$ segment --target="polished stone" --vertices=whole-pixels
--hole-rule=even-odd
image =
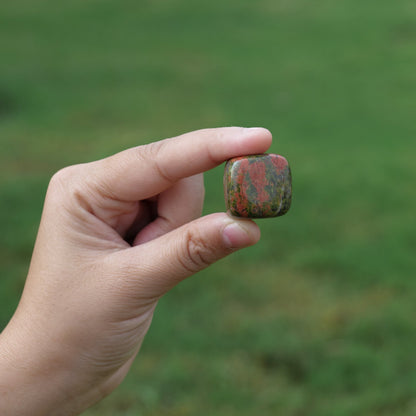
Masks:
[[[231,159],[226,163],[224,175],[224,186],[226,206],[228,211],[233,215],[238,217],[253,218],[264,218],[275,217],[283,215],[289,210],[291,203],[292,190],[291,183],[291,173],[289,165],[286,159],[282,156],[274,154],[263,154],[238,157]]]

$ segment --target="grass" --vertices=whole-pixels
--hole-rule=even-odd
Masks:
[[[84,415],[214,415],[371,416],[404,416],[416,414],[416,364],[414,359],[416,286],[415,162],[416,12],[415,1],[325,0],[231,0],[226,2],[77,0],[63,4],[49,0],[0,3],[0,324],[3,328],[16,307],[30,258],[49,177],[61,167],[106,156],[121,149],[203,127],[227,125],[266,126],[275,134],[271,151],[285,155],[291,163],[294,179],[294,204],[287,217],[259,222],[263,235],[261,243],[219,263],[178,286],[159,303],[154,322],[129,376],[116,392]],[[221,167],[206,174],[206,213],[224,210]]]

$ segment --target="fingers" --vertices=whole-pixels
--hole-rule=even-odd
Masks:
[[[135,201],[149,198],[160,193],[179,180],[208,170],[222,163],[232,157],[249,154],[264,153],[269,147],[271,143],[271,135],[268,130],[261,128],[248,129],[237,127],[229,127],[196,131],[173,138],[130,149],[92,164],[91,174],[88,180],[93,183],[103,196],[122,201]]]
[[[157,207],[157,218],[143,229],[139,233],[134,240],[133,245],[143,244],[187,223],[201,216],[202,212],[204,197],[204,193],[203,175],[199,174],[181,180],[159,195]]]
[[[114,253],[109,260],[117,268],[114,272],[117,277],[117,281],[122,283],[125,292],[134,297],[151,299],[160,297],[178,283],[184,279],[205,268],[238,249],[255,244],[260,239],[260,230],[252,220],[237,220],[224,213],[217,213],[198,219],[156,239],[144,244]]]

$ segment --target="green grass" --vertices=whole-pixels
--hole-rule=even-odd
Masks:
[[[415,307],[416,303],[416,196],[415,192],[416,6],[414,0],[307,0],[154,1],[76,0],[66,2],[20,0],[0,3],[0,326],[4,326],[16,307],[30,258],[49,177],[64,165],[97,159],[125,148],[199,128],[227,125],[266,126],[275,134],[271,151],[285,155],[292,165],[294,193],[292,210],[286,217],[259,222],[264,237],[258,245],[224,260],[177,287],[160,302],[152,326],[130,375],[114,394],[84,414],[89,416],[124,415],[176,416],[191,415],[386,416],[416,415]],[[206,175],[207,196],[206,213],[224,209],[221,167]]]

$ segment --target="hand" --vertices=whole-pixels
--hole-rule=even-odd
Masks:
[[[179,282],[236,250],[257,243],[260,231],[251,220],[237,220],[222,212],[200,218],[204,194],[202,173],[234,156],[266,152],[271,143],[271,134],[265,129],[221,128],[199,131],[127,150],[103,160],[69,167],[58,172],[50,182],[31,264],[21,301],[14,316],[0,337],[0,415],[76,415],[111,392],[125,377],[149,327],[158,299]]]

